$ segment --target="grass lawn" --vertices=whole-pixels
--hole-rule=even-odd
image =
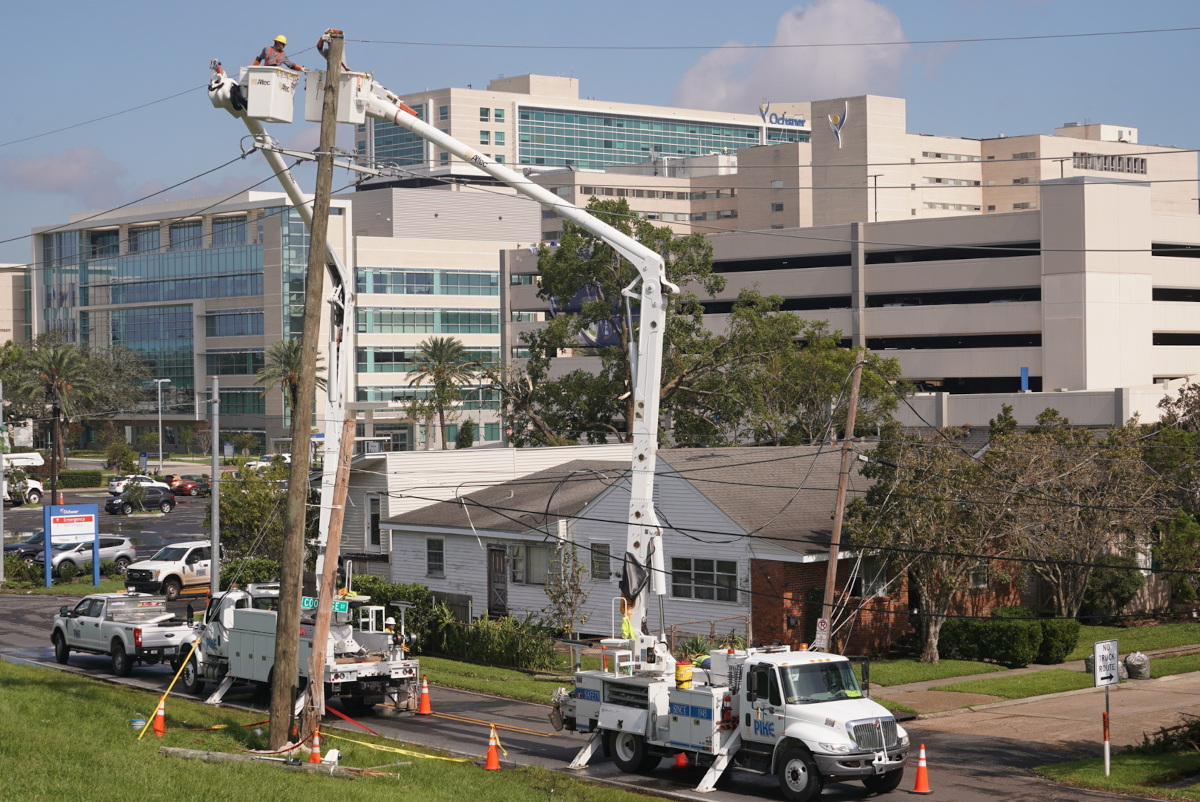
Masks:
[[[1200,622],[1186,622],[1139,627],[1082,626],[1076,648],[1067,656],[1067,660],[1080,660],[1092,654],[1094,641],[1117,639],[1121,656],[1134,651],[1144,651],[1196,644],[1200,644]]]
[[[52,587],[46,588],[42,582],[35,585],[7,582],[0,585],[0,592],[42,595],[64,595],[81,596],[93,593],[103,593],[120,592],[126,589],[123,577],[112,578],[102,576],[100,586],[92,585],[92,575],[89,568],[85,576],[78,577],[69,583],[65,583],[57,579]]]
[[[1200,671],[1200,654],[1193,654],[1176,657],[1166,658],[1153,658],[1150,663],[1151,677],[1162,677],[1191,672]]]
[[[560,686],[573,687],[573,679],[567,675],[562,679],[536,679],[523,672],[466,663],[437,657],[420,656],[421,672],[433,683],[449,687],[482,692],[514,699],[549,704],[554,691]]]
[[[1200,753],[1190,751],[1150,755],[1127,753],[1114,754],[1111,758],[1111,775],[1105,778],[1102,758],[1046,765],[1033,770],[1036,774],[1066,785],[1097,789],[1143,797],[1185,800],[1200,800],[1200,786],[1172,789],[1158,787],[1164,784],[1200,773]]]
[[[926,664],[913,659],[870,661],[870,684],[886,687],[913,682],[926,681],[996,672],[1005,670],[1003,666],[990,663],[958,660],[944,660],[937,664]],[[854,670],[861,681],[861,663],[854,660]]]
[[[354,781],[288,772],[269,762],[215,764],[166,758],[158,754],[159,745],[227,752],[266,747],[266,738],[243,726],[263,720],[264,715],[216,708],[173,696],[166,701],[167,736],[159,740],[150,732],[138,742],[130,719],[152,717],[158,695],[116,686],[56,670],[0,663],[0,762],[5,766],[5,785],[27,799],[87,799],[142,800],[150,797],[168,799],[336,799],[340,801],[411,799],[453,802],[496,799],[537,802],[554,799],[588,802],[644,802],[644,796],[586,783],[560,773],[525,768],[488,772],[476,766],[390,753],[331,738],[323,739],[325,749],[336,747],[343,752],[342,766],[379,767],[396,775]],[[430,755],[435,753],[360,733],[328,732],[360,741],[393,746]],[[485,754],[488,734],[481,727],[477,743],[463,743],[462,750]]]
[[[965,681],[937,686],[935,690],[994,695],[1007,699],[1019,699],[1071,690],[1092,687],[1094,679],[1092,674],[1064,669],[1047,669],[1024,674],[1010,675]]]

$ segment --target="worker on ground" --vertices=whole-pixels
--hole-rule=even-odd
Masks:
[[[260,54],[254,61],[253,66],[282,66],[286,68],[303,72],[305,68],[296,64],[289,59],[284,51],[287,41],[287,37],[281,34],[274,39],[273,44],[264,48]]]

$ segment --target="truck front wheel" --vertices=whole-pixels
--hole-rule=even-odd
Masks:
[[[637,734],[624,732],[611,732],[610,737],[610,745],[611,757],[615,765],[623,771],[629,773],[650,771],[656,767],[661,760],[660,756],[648,754],[643,736]]]
[[[864,777],[862,781],[867,790],[875,794],[883,794],[888,793],[896,789],[902,780],[903,776],[903,768],[899,768],[892,771],[881,774]]]
[[[179,596],[182,590],[182,586],[179,580],[173,577],[164,581],[162,588],[163,594],[168,601],[175,601]]]
[[[56,661],[61,664],[67,664],[69,657],[69,649],[65,641],[65,638],[61,632],[56,631],[52,637],[55,657]]]
[[[779,761],[778,776],[780,788],[785,798],[791,802],[807,802],[821,793],[822,784],[814,763],[808,751],[804,747],[793,745],[784,750]]]
[[[200,695],[204,687],[204,681],[200,675],[195,657],[191,657],[187,662],[183,669],[180,679],[182,683],[184,691],[191,695]]]
[[[125,677],[129,676],[132,671],[132,663],[123,645],[119,639],[114,639],[112,643],[111,656],[113,673],[118,676]]]

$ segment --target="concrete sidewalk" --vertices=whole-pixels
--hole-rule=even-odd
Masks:
[[[974,733],[1042,743],[1064,758],[1075,753],[1092,757],[1102,738],[1102,715],[1106,706],[1102,688],[1089,688],[1010,701],[994,696],[938,690],[942,686],[963,681],[1033,673],[1054,668],[1084,672],[1083,660],[1049,666],[1033,666],[1001,672],[871,688],[872,696],[906,705],[918,712],[918,719],[905,725],[913,729],[968,734]],[[1200,645],[1149,652],[1152,680],[1128,680],[1110,688],[1110,738],[1114,748],[1142,743],[1144,735],[1181,724],[1181,712],[1200,716],[1200,672],[1153,678],[1154,659],[1200,652]]]

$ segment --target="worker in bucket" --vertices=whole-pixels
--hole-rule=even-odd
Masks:
[[[255,60],[252,66],[282,66],[294,70],[304,72],[305,68],[296,64],[289,59],[284,51],[287,41],[286,36],[281,34],[274,39],[273,44],[265,47]]]

